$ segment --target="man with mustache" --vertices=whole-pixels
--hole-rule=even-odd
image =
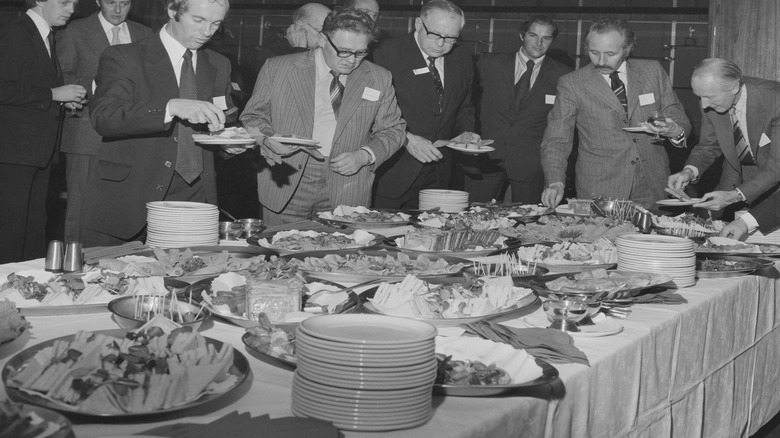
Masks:
[[[594,22],[585,38],[584,47],[591,63],[560,78],[554,106],[548,117],[548,123],[541,146],[541,157],[546,186],[541,201],[550,208],[560,204],[563,196],[566,170],[576,127],[579,140],[575,172],[576,196],[583,198],[599,195],[604,197],[631,200],[645,207],[651,207],[655,202],[665,197],[666,180],[670,173],[668,157],[663,145],[652,141],[655,133],[671,140],[675,146],[681,146],[692,128],[665,70],[656,60],[627,59],[636,44],[633,31],[624,19],[603,19]],[[646,122],[653,111],[660,111],[666,117],[655,126]],[[627,132],[624,128],[641,128],[644,132]]]

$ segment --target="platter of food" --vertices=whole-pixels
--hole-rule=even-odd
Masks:
[[[553,274],[535,278],[528,283],[531,287],[542,295],[577,295],[590,296],[603,293],[602,299],[618,299],[630,297],[637,295],[642,291],[651,287],[663,285],[672,281],[672,277],[661,274],[626,271],[609,271],[602,269],[573,273]]]
[[[457,151],[466,153],[475,154],[481,154],[494,151],[496,149],[487,144],[492,144],[493,140],[485,140],[480,142],[472,143],[449,143],[445,146]]]
[[[518,247],[516,251],[517,258],[528,265],[537,264],[551,271],[563,272],[575,270],[598,269],[607,269],[615,266],[618,260],[618,251],[616,246],[605,237],[594,243],[560,242],[552,245],[540,244]]]
[[[722,237],[709,237],[701,244],[695,244],[695,250],[697,254],[714,255],[737,255],[747,257],[780,258],[780,245],[764,244],[753,244]]]
[[[359,283],[374,280],[400,280],[410,273],[422,278],[430,278],[452,276],[458,276],[464,267],[470,266],[470,262],[461,258],[439,255],[435,256],[421,255],[414,257],[398,251],[371,249],[365,250],[343,250],[333,251],[326,255],[319,252],[315,253],[298,253],[286,255],[281,257],[288,260],[307,277],[334,282],[339,284],[348,283]]]
[[[723,222],[718,220],[714,221],[700,218],[692,213],[685,213],[674,217],[664,216],[652,216],[653,227],[658,234],[675,236],[680,237],[705,237],[716,236],[724,226]]]
[[[219,131],[209,134],[193,134],[192,136],[193,140],[197,143],[212,145],[242,145],[253,148],[257,141],[242,127],[229,127]]]
[[[431,211],[423,212],[411,219],[412,223],[421,227],[448,230],[471,230],[475,231],[496,230],[511,228],[515,226],[517,222],[507,215],[502,215],[499,210],[487,207],[477,206],[472,206],[468,210],[460,212],[452,213],[437,211]]]
[[[0,302],[0,346],[13,341],[19,337],[29,326],[29,324],[19,311],[14,303],[6,299],[2,299]]]
[[[363,207],[353,207],[340,205],[332,211],[318,212],[316,218],[320,221],[328,225],[339,227],[347,227],[368,229],[377,228],[384,228],[408,225],[412,215],[399,211],[387,210],[374,210]]]
[[[361,294],[363,310],[368,312],[413,319],[425,322],[438,327],[449,327],[521,313],[538,299],[531,289],[516,286],[511,277],[457,278],[442,278],[423,281],[413,275],[409,275],[399,282],[385,282]]]
[[[250,351],[264,357],[291,367],[296,367],[298,362],[295,353],[295,328],[265,327],[258,326],[256,327],[248,328],[242,337],[242,341]]]
[[[328,251],[344,249],[352,249],[363,248],[377,245],[381,243],[382,237],[364,230],[305,231],[297,230],[288,230],[271,233],[264,233],[253,236],[246,240],[251,244],[264,247],[282,254],[297,252]]]
[[[774,262],[770,260],[765,260],[753,257],[740,256],[717,254],[697,254],[696,261],[696,275],[700,278],[728,278],[742,276],[751,274],[759,270],[773,266]]]
[[[166,335],[156,326],[137,333],[118,330],[90,332],[84,331],[43,342],[21,351],[8,361],[2,371],[2,379],[10,399],[40,406],[67,414],[114,418],[138,418],[159,414],[165,414],[200,406],[234,391],[251,373],[246,357],[229,344],[205,337],[186,328],[177,329]]]
[[[465,229],[461,230],[442,230],[434,228],[417,228],[406,232],[403,236],[385,240],[385,244],[400,251],[416,256],[421,254],[434,255],[439,254],[463,258],[487,256],[511,251],[521,244],[519,240],[502,236],[497,230],[485,230],[477,231]]]
[[[637,233],[637,228],[630,222],[604,217],[561,217],[546,215],[539,218],[538,222],[519,225],[515,228],[522,242],[565,242],[569,241],[585,243],[595,242],[602,238],[606,238],[613,241],[620,235]]]
[[[72,426],[69,420],[61,414],[52,410],[33,405],[17,403],[7,400],[0,403],[0,437],[17,438],[74,438]]]

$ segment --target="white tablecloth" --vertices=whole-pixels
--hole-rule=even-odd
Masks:
[[[534,397],[472,398],[434,397],[434,415],[428,423],[415,429],[391,432],[383,435],[403,437],[672,437],[738,437],[753,434],[780,409],[780,348],[778,274],[773,268],[768,276],[752,276],[720,280],[700,280],[697,286],[679,290],[689,303],[677,305],[646,304],[635,305],[629,319],[620,322],[625,329],[617,335],[599,338],[576,338],[574,343],[590,357],[591,367],[573,364],[556,365],[562,378],[558,383],[540,389]],[[202,334],[233,344],[248,357],[252,371],[251,383],[230,396],[182,416],[154,417],[147,424],[138,422],[102,424],[94,422],[76,423],[75,430],[79,438],[134,434],[171,422],[209,422],[232,411],[249,412],[280,417],[292,415],[290,408],[292,371],[265,362],[249,354],[239,340],[244,330],[215,320]],[[42,341],[84,329],[96,330],[117,328],[108,312],[85,315],[29,317],[33,329],[17,340],[0,348],[0,365],[4,365],[16,352]],[[42,267],[42,260],[0,266],[0,279],[12,271]],[[347,432],[346,436],[372,436],[377,435]],[[512,320],[507,325],[522,326],[519,320]],[[5,398],[5,390],[1,388],[0,398]]]

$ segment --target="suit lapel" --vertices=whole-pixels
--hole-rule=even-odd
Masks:
[[[602,75],[594,68],[592,64],[591,64],[582,68],[588,68],[586,82],[590,83],[592,86],[586,87],[589,89],[589,93],[613,110],[623,114],[624,110],[618,99],[609,85]]]
[[[628,79],[627,94],[628,112],[629,120],[639,105],[639,92],[642,88],[645,81],[645,77],[644,73],[641,69],[635,68],[634,63],[627,59],[627,73]]]
[[[198,100],[207,101],[211,101],[214,93],[214,87],[216,74],[216,70],[209,60],[208,53],[204,50],[200,50],[198,53],[196,75],[198,94]]]
[[[55,82],[57,81],[57,73],[52,59],[40,34],[35,24],[30,17],[23,13],[22,23],[30,34],[32,44],[36,53],[36,57],[40,60],[40,65],[51,65],[50,73]]]
[[[314,50],[307,52],[306,56],[300,57],[295,61],[288,83],[292,91],[292,96],[296,107],[299,111],[304,124],[304,131],[308,133],[313,133],[314,113],[315,100],[314,91],[316,78],[314,56]]]
[[[760,91],[753,86],[746,86],[747,96],[747,106],[746,110],[748,114],[748,140],[754,157],[758,157],[758,150],[761,137],[767,117],[767,109],[764,105],[760,95]]]
[[[334,141],[340,136],[348,122],[354,115],[362,99],[363,92],[368,84],[368,70],[365,64],[361,63],[352,73],[347,76],[344,94],[342,104],[337,122],[337,126],[334,135]]]
[[[512,91],[506,93],[502,93],[503,98],[506,103],[505,107],[515,111],[516,109],[514,94],[515,76],[515,62],[516,53],[511,56],[505,57],[502,63],[500,71],[500,81],[504,84],[501,89]]]
[[[100,23],[98,16],[99,11],[88,18],[87,29],[88,34],[85,37],[87,41],[94,53],[103,53],[101,52],[111,45]]]
[[[711,116],[718,141],[724,143],[721,148],[725,158],[734,168],[739,169],[741,165],[736,151],[736,147],[734,141],[734,137],[730,115],[728,113],[724,114],[719,114],[711,110],[713,114]]]
[[[150,38],[147,46],[146,67],[144,70],[148,73],[148,78],[155,78],[155,82],[160,94],[170,99],[179,97],[179,88],[173,68],[169,57],[158,34]]]

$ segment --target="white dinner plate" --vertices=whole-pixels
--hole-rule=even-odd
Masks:
[[[623,130],[627,132],[638,133],[647,133],[644,127],[640,126],[636,126],[638,127],[626,127],[622,128]]]
[[[488,146],[481,146],[477,149],[462,147],[455,146],[454,144],[448,144],[447,147],[454,150],[466,153],[477,154],[482,154],[496,150],[492,147]]]
[[[300,138],[288,136],[273,136],[269,138],[283,144],[298,145],[302,146],[315,147],[319,147],[319,142],[315,140],[309,139]]]
[[[666,206],[690,206],[703,201],[701,198],[692,198],[688,201],[684,201],[674,198],[669,199],[665,199],[657,201],[656,202],[657,205]]]
[[[211,145],[243,145],[253,147],[256,143],[255,138],[231,138],[214,135],[202,134],[192,134],[193,140],[197,143]]]

